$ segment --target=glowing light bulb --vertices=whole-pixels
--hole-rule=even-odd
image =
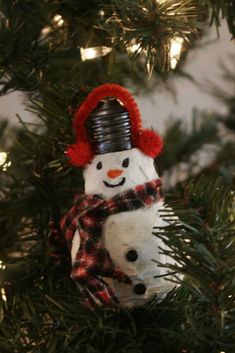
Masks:
[[[51,31],[51,29],[48,25],[47,27],[44,27],[41,32],[41,34],[45,36],[46,35]]]
[[[52,22],[53,22],[55,26],[60,27],[62,27],[64,23],[64,21],[61,15],[58,14],[54,16],[52,20]]]
[[[0,260],[0,270],[5,270],[6,268],[6,266],[3,262],[3,261]]]
[[[112,51],[112,48],[110,47],[102,46],[98,46],[96,47],[84,48],[80,48],[81,57],[82,61],[90,60],[93,59],[104,56],[108,54]]]
[[[4,171],[6,171],[8,167],[12,166],[11,165],[11,161],[10,161],[4,165],[3,170]]]
[[[138,53],[136,52],[140,51],[141,47],[141,45],[133,42],[133,44],[131,44],[127,47],[127,51],[131,54]]]
[[[7,300],[6,293],[4,288],[1,288],[1,296],[3,301],[6,302],[7,302]]]
[[[2,288],[4,287],[0,288],[0,292],[2,300],[5,302],[7,301],[6,293],[4,288]],[[4,271],[6,268],[6,266],[3,262],[3,261],[0,260],[0,271]]]
[[[105,13],[104,10],[100,10],[99,13],[100,17],[104,17]]]
[[[175,69],[180,58],[181,52],[182,50],[183,40],[184,42],[183,38],[179,37],[174,37],[176,38],[172,38],[170,42],[170,54],[169,52],[170,58],[170,64],[172,69]]]
[[[0,166],[2,166],[6,163],[7,157],[7,153],[5,152],[0,152]]]
[[[0,168],[4,171],[6,171],[8,167],[12,166],[11,165],[11,161],[8,161],[7,163],[7,153],[5,152],[0,152]],[[1,265],[1,260],[0,262],[0,267]]]
[[[46,36],[51,32],[53,28],[57,28],[57,29],[62,27],[64,25],[64,21],[61,15],[57,14],[52,18],[52,24],[51,26],[47,26],[42,29],[41,31],[41,35],[42,39]]]

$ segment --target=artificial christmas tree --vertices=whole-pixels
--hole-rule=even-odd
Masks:
[[[169,271],[177,288],[163,298],[155,297],[143,306],[131,309],[98,309],[93,311],[85,307],[78,288],[70,278],[70,255],[63,239],[51,230],[51,221],[54,230],[59,229],[60,220],[70,207],[74,195],[85,187],[81,169],[70,167],[64,152],[70,144],[74,142],[72,124],[74,113],[92,89],[106,82],[131,85],[143,92],[152,88],[152,78],[166,80],[169,73],[180,76],[189,48],[187,42],[194,44],[209,22],[218,26],[221,18],[225,16],[232,37],[234,37],[235,10],[233,1],[181,0],[158,1],[154,0],[138,1],[117,0],[76,2],[69,0],[58,1],[52,0],[25,0],[11,1],[1,0],[0,4],[1,18],[0,44],[1,94],[18,89],[28,95],[27,108],[37,116],[35,124],[25,124],[21,118],[22,129],[15,130],[10,144],[5,134],[6,124],[1,124],[0,225],[1,234],[0,241],[0,352],[120,352],[141,353],[165,352],[235,353],[235,315],[234,198],[234,171],[234,142],[230,141],[221,145],[217,121],[222,117],[214,116],[214,124],[203,124],[201,130],[188,134],[179,127],[168,131],[165,140],[165,152],[156,160],[161,172],[168,169],[170,175],[173,167],[180,161],[191,164],[190,155],[203,143],[215,140],[219,149],[213,164],[207,168],[205,177],[199,177],[201,169],[197,169],[196,178],[179,185],[169,183],[165,198],[172,209],[164,209],[161,216],[170,224],[166,227],[157,227],[153,232],[165,245],[160,251],[173,260],[166,263],[159,263],[159,257],[153,258],[157,268]],[[230,108],[229,117],[222,122],[233,131],[234,96],[227,100]],[[222,175],[222,181],[217,180],[217,175]],[[181,222],[175,222],[176,215]]]

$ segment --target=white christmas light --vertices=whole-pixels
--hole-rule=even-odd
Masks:
[[[80,48],[81,57],[82,61],[90,60],[93,59],[104,56],[108,54],[112,51],[112,48],[110,47],[102,46],[98,46],[96,47],[84,48]]]
[[[50,26],[48,26],[44,27],[41,31],[41,35],[43,39],[46,36],[52,31],[53,27],[55,28],[59,28],[63,26],[64,25],[64,21],[61,15],[58,14],[56,15],[52,18],[52,25]]]
[[[62,27],[64,23],[64,21],[61,15],[58,14],[54,16],[52,20],[52,22],[53,22],[55,26],[60,27]]]
[[[4,165],[3,170],[4,171],[6,171],[8,167],[12,166],[11,165],[11,162],[10,161]]]
[[[5,152],[0,152],[0,166],[2,166],[6,163],[7,157],[7,153]]]
[[[3,301],[6,302],[7,302],[7,300],[6,293],[4,288],[1,288],[1,296]]]
[[[0,168],[4,171],[6,171],[8,167],[12,166],[11,165],[11,163],[9,160],[7,163],[7,153],[5,152],[0,152]],[[0,262],[0,270],[1,268],[1,260]]]
[[[134,43],[132,44],[127,47],[127,51],[131,54],[133,54],[137,52],[141,49],[141,45],[136,43]]]
[[[0,260],[0,270],[5,270],[6,268],[6,266],[3,262],[3,261]]]
[[[51,29],[48,25],[47,27],[44,27],[41,32],[41,34],[45,36],[46,35],[51,31]]]
[[[100,10],[99,13],[100,17],[104,17],[105,13],[104,10]]]
[[[169,56],[170,54],[170,60],[171,68],[174,69],[176,67],[180,57],[182,49],[183,42],[183,38],[179,37],[174,37],[176,38],[172,38],[170,42],[170,51]]]
[[[8,301],[7,300],[6,293],[5,294],[5,289],[2,287],[0,290],[1,297],[4,302]],[[3,262],[3,261],[0,260],[0,271],[4,271],[6,268],[6,266]]]

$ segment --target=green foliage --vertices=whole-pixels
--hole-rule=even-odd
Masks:
[[[106,22],[105,28],[112,32],[115,40],[122,43],[124,47],[128,50],[132,45],[136,45],[138,49],[130,55],[135,61],[140,55],[144,55],[149,74],[151,74],[155,66],[162,68],[162,70],[169,70],[170,66],[170,58],[169,54],[170,48],[170,41],[177,36],[183,38],[186,42],[194,35],[198,35],[198,24],[201,17],[201,12],[195,1],[188,0],[184,1],[176,1],[172,0],[158,3],[156,0],[138,1],[122,0],[124,1],[114,1],[114,13]]]
[[[233,0],[204,0],[205,5],[208,7],[210,15],[211,20],[211,24],[215,24],[218,30],[221,20],[222,19],[226,18],[229,30],[233,37],[234,39],[235,35],[235,4]]]
[[[235,95],[234,88],[235,76],[233,71],[226,66],[222,66],[222,79],[227,85],[226,89],[222,89],[214,84],[212,84],[206,89],[227,108],[227,113],[221,114],[217,112],[199,112],[195,110],[193,113],[192,128],[188,129],[183,125],[181,120],[177,120],[169,124],[165,132],[164,141],[165,144],[163,153],[157,158],[156,163],[161,175],[163,175],[167,187],[174,187],[175,183],[203,173],[209,175],[214,178],[215,176],[222,177],[222,181],[234,187],[235,155]],[[231,57],[231,63],[235,62],[233,54]],[[168,184],[168,179],[174,174],[172,180]]]
[[[227,189],[218,181],[214,181],[210,178],[200,178],[185,185],[179,190],[179,194],[173,193],[168,195],[167,200],[180,220],[178,227],[174,224],[167,229],[157,233],[165,242],[169,248],[165,253],[171,256],[176,262],[177,266],[169,265],[169,270],[177,272],[176,281],[182,283],[182,278],[179,274],[183,276],[182,286],[186,288],[190,294],[184,306],[185,319],[184,328],[185,347],[187,352],[233,352],[235,348],[235,336],[234,332],[235,318],[235,289],[234,285],[235,265],[234,255],[235,251],[234,234],[235,225],[234,220],[234,192]],[[170,210],[163,212],[162,217],[175,220]]]
[[[227,107],[227,114],[223,115],[219,114],[216,114],[217,119],[223,123],[231,132],[235,132],[235,90],[234,86],[235,82],[235,74],[231,67],[225,65],[221,65],[221,70],[222,74],[221,77],[226,84],[226,89],[220,87],[220,86],[213,84],[210,86],[210,90],[211,94],[223,104]],[[232,54],[229,58],[229,62],[234,65],[235,56]]]
[[[210,1],[197,1],[189,0],[167,1],[159,4],[154,0],[143,1],[113,0],[74,2],[70,0],[57,1],[1,0],[0,5],[1,14],[0,29],[0,64],[1,90],[2,94],[15,89],[44,95],[51,90],[54,84],[63,85],[66,81],[67,87],[71,87],[70,96],[74,92],[79,92],[82,86],[94,87],[98,84],[109,81],[122,83],[125,78],[142,87],[148,85],[145,72],[146,64],[150,73],[154,68],[154,73],[165,80],[166,74],[163,69],[169,69],[169,42],[172,37],[179,36],[190,42],[198,32],[199,20],[205,24],[209,12],[212,8],[217,25],[221,9],[227,6],[228,1],[221,1],[219,6]],[[80,47],[93,47],[102,45],[114,48],[111,54],[95,60],[81,62]],[[134,42],[141,47],[128,60],[126,47]],[[234,21],[234,11],[222,10],[222,14]],[[59,24],[55,19],[55,15],[61,15],[64,22]],[[144,52],[144,56],[139,55]]]
[[[169,125],[164,136],[164,150],[162,154],[157,159],[157,166],[162,174],[165,171],[171,168],[177,164],[181,162],[188,162],[191,156],[205,143],[212,143],[218,141],[218,122],[214,114],[199,112],[195,110],[193,113],[192,124],[192,128],[188,131],[183,125],[182,120],[177,120]]]
[[[110,1],[97,2],[92,0],[75,4],[70,1],[30,1],[26,0],[12,1],[1,0],[0,5],[1,14],[0,31],[0,51],[2,55],[0,59],[1,89],[3,94],[9,91],[16,89],[44,96],[53,89],[53,84],[58,84],[61,88],[66,81],[66,87],[71,87],[70,98],[74,91],[79,92],[82,86],[94,87],[98,84],[110,81],[122,83],[124,77],[143,85],[146,80],[143,63],[139,60],[134,67],[123,55],[123,50],[117,48],[114,62],[113,55],[89,61],[81,62],[80,47],[92,47],[101,45],[112,46],[112,33],[107,33],[99,28],[104,21],[99,13],[100,9],[105,8]],[[59,26],[54,19],[56,15],[62,16],[64,23]],[[161,70],[157,71],[161,76]]]
[[[0,346],[1,352],[57,352],[93,352],[102,353],[106,352],[161,353],[179,353],[183,350],[190,353],[217,353],[221,351],[233,353],[235,340],[234,333],[235,318],[234,311],[234,285],[233,280],[235,273],[234,241],[234,221],[231,217],[231,207],[235,207],[233,194],[219,183],[210,179],[201,179],[196,182],[183,185],[179,190],[167,195],[167,200],[180,218],[180,225],[172,217],[172,212],[167,211],[161,216],[172,221],[171,225],[157,232],[157,236],[162,237],[169,247],[168,253],[178,262],[176,266],[169,265],[170,272],[177,271],[176,280],[181,283],[181,288],[172,291],[164,300],[154,299],[144,307],[131,310],[114,310],[100,308],[97,312],[86,309],[80,301],[78,289],[69,277],[70,268],[66,265],[55,266],[48,257],[47,232],[42,230],[37,234],[38,240],[31,247],[29,255],[17,260],[8,260],[7,267],[1,270],[0,275],[4,288],[6,299],[2,294],[1,305]],[[181,273],[185,278],[179,277]]]
[[[81,171],[70,168],[64,155],[65,145],[72,140],[71,124],[67,117],[67,114],[62,111],[58,114],[58,105],[56,105],[56,99],[54,99],[55,107],[51,102],[49,106],[44,105],[38,100],[31,101],[31,109],[40,109],[42,116],[38,120],[39,122],[32,125],[23,123],[24,130],[20,129],[13,140],[14,144],[10,147],[8,156],[12,163],[10,167],[5,171],[0,170],[0,227],[3,233],[1,240],[1,259],[5,259],[4,252],[15,251],[25,251],[26,245],[29,240],[40,240],[40,233],[48,232],[48,223],[50,219],[58,222],[64,209],[69,205],[74,194],[83,184]]]

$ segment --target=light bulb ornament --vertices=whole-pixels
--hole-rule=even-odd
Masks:
[[[160,238],[154,235],[153,229],[169,226],[169,222],[161,217],[161,211],[165,207],[161,187],[162,183],[156,171],[153,160],[161,151],[163,147],[162,139],[156,132],[143,128],[139,109],[133,97],[128,90],[116,84],[103,84],[92,91],[78,109],[74,116],[73,125],[76,135],[76,142],[68,147],[67,153],[70,163],[76,167],[83,167],[84,185],[84,192],[75,195],[72,207],[62,219],[60,223],[60,230],[66,240],[71,259],[71,278],[75,281],[83,295],[86,304],[93,307],[97,305],[119,305],[127,307],[142,305],[155,295],[163,295],[175,285],[164,280],[166,276],[171,276],[168,270],[156,266],[152,259],[171,263],[171,259],[162,254],[160,249],[164,249],[164,244]],[[51,239],[58,237],[56,231]]]

